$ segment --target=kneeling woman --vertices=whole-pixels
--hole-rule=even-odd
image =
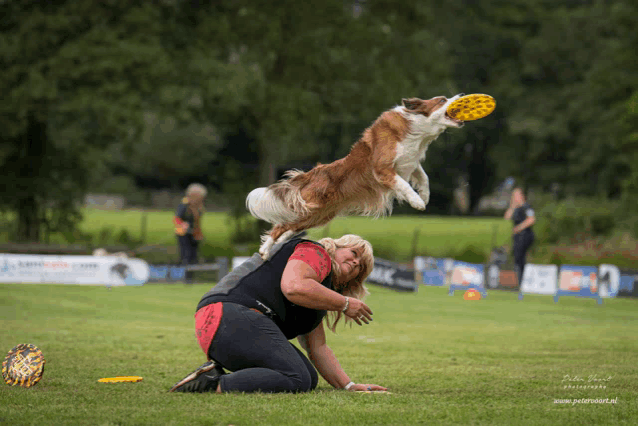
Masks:
[[[326,323],[333,332],[342,315],[362,326],[372,320],[372,310],[361,300],[367,291],[363,284],[373,267],[373,254],[371,244],[356,235],[345,235],[337,240],[325,238],[317,242],[296,238],[272,248],[270,260],[264,262],[257,253],[225,277],[200,300],[195,317],[197,340],[210,360],[173,386],[170,392],[307,392],[316,388],[318,380],[317,370],[327,382],[336,388],[350,390],[387,390],[381,386],[370,384],[355,384],[344,371],[332,351],[327,345],[323,322],[327,314]],[[312,362],[288,340],[296,337]],[[225,373],[224,368],[233,372]]]

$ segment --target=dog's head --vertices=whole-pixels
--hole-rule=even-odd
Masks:
[[[435,97],[428,100],[424,100],[417,98],[402,99],[402,103],[408,112],[414,114],[419,114],[427,118],[428,121],[447,127],[454,127],[458,128],[463,127],[464,123],[463,121],[451,117],[447,112],[448,107],[453,101],[465,95],[461,93],[449,99],[444,96]]]

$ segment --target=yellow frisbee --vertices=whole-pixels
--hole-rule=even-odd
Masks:
[[[450,104],[447,109],[447,114],[456,119],[464,121],[471,121],[486,117],[494,111],[496,104],[495,99],[489,95],[483,94],[472,94],[461,97]]]
[[[105,383],[112,383],[133,382],[138,382],[143,380],[143,378],[139,376],[117,376],[119,377],[106,378],[102,378],[98,380],[98,382]]]

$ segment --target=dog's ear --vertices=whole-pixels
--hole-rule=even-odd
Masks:
[[[413,98],[405,99],[405,97],[402,101],[403,106],[408,110],[413,111],[417,109],[421,106],[423,101],[421,99],[417,98]]]

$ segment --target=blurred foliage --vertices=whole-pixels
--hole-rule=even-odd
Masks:
[[[563,201],[545,204],[542,209],[537,210],[537,223],[534,228],[539,241],[546,244],[551,244],[560,242],[577,241],[594,237],[610,237],[622,219],[618,210],[618,202],[602,199],[593,199],[589,198],[581,199],[569,198]]]
[[[344,156],[363,131],[382,112],[400,103],[402,97],[489,93],[497,99],[497,110],[489,117],[443,134],[429,149],[424,167],[431,179],[432,198],[426,214],[450,212],[453,189],[461,176],[469,180],[471,211],[496,181],[512,175],[526,187],[546,190],[558,182],[567,194],[623,201],[623,216],[638,217],[638,63],[636,59],[638,4],[632,0],[547,1],[543,0],[475,1],[464,0],[404,2],[385,0],[325,0],[321,5],[285,0],[275,2],[241,0],[232,2],[186,1],[133,2],[126,0],[80,2],[70,0],[57,2],[0,1],[0,163],[3,183],[10,189],[0,193],[0,213],[15,213],[13,240],[43,240],[54,231],[72,234],[80,218],[78,202],[86,191],[108,187],[111,177],[124,177],[130,185],[179,189],[196,180],[226,193],[233,206],[234,241],[250,241],[265,228],[244,219],[243,199],[250,188],[271,183],[278,171],[291,165],[325,163]],[[556,206],[566,228],[583,225],[596,234],[608,233],[612,222],[631,228],[637,221],[612,219],[600,209],[588,210],[582,219],[574,219],[566,206]],[[550,240],[568,232],[547,226]],[[131,188],[133,196],[144,197]]]

